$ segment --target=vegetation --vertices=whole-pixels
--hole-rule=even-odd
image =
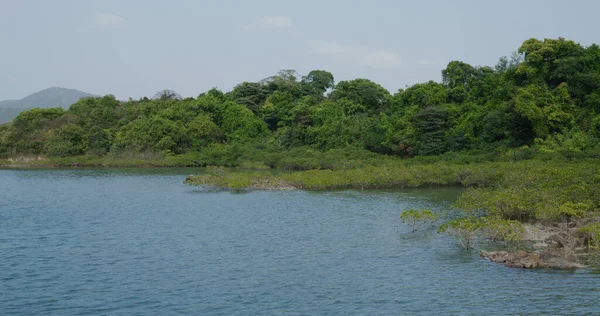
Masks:
[[[455,238],[462,248],[466,250],[472,249],[475,245],[476,238],[477,234],[481,227],[481,222],[477,219],[473,217],[466,217],[452,220],[443,224],[439,227],[438,232],[447,234]]]
[[[412,210],[407,210],[401,213],[400,218],[403,223],[407,223],[411,228],[414,234],[421,226],[429,224],[434,224],[438,218],[438,214],[434,213],[430,209],[420,210],[410,209]]]
[[[53,87],[32,94],[20,100],[10,100],[0,101],[0,124],[9,122],[19,114],[20,112],[34,108],[45,108],[60,107],[67,108],[82,98],[89,97],[93,97],[93,95],[78,90]]]
[[[441,226],[440,231],[456,237],[464,248],[471,248],[476,236],[509,243],[518,242],[523,221],[572,221],[595,214],[600,207],[600,68],[600,45],[586,47],[563,38],[526,40],[510,58],[502,57],[494,67],[470,65],[460,61],[451,61],[442,72],[442,81],[420,83],[391,93],[375,82],[360,78],[336,83],[332,74],[323,70],[314,70],[302,77],[292,70],[281,70],[278,74],[257,82],[243,82],[227,93],[212,89],[194,98],[183,98],[172,90],[159,91],[153,98],[120,101],[111,96],[81,99],[67,110],[60,108],[37,108],[22,112],[8,124],[0,126],[0,164],[20,164],[116,166],[222,166],[264,170],[250,173],[213,169],[207,174],[188,178],[186,183],[238,190],[247,188],[268,189],[293,188],[311,190],[387,188],[454,185],[467,188],[455,204],[461,215]],[[597,225],[581,228],[592,246],[597,244]],[[411,215],[415,223],[428,219],[424,213],[406,213],[406,222]],[[309,171],[282,173],[263,171],[272,168]]]
[[[589,251],[591,249],[600,250],[600,223],[594,223],[585,226],[579,229],[580,233],[587,238],[587,245]]]
[[[521,240],[524,229],[520,221],[512,220],[508,220],[496,217],[492,218],[486,217],[467,216],[451,220],[443,224],[438,228],[438,232],[447,234],[455,238],[462,248],[468,250],[473,248],[478,237],[483,237],[498,242],[503,242],[509,245],[517,245]]]
[[[419,83],[392,94],[375,82],[362,78],[335,83],[334,76],[325,70],[314,70],[302,77],[292,70],[285,70],[258,82],[243,82],[227,93],[213,89],[193,98],[183,98],[171,90],[160,91],[152,98],[120,101],[111,96],[81,99],[67,110],[37,108],[20,113],[11,123],[0,128],[0,158],[31,156],[50,158],[92,156],[107,160],[136,159],[151,156],[161,160],[184,156],[190,165],[210,165],[239,166],[248,161],[272,167],[302,169],[351,167],[313,161],[332,150],[336,152],[333,156],[383,154],[389,157],[418,157],[425,160],[428,156],[453,155],[458,152],[484,152],[486,161],[490,155],[519,160],[539,156],[563,159],[600,157],[600,46],[584,47],[572,41],[560,38],[542,40],[532,39],[526,40],[511,58],[502,57],[494,67],[470,65],[460,61],[451,61],[442,72],[442,81]]]
[[[597,247],[599,234],[597,216],[600,209],[600,167],[597,160],[564,162],[532,160],[518,162],[454,163],[439,162],[435,163],[402,163],[394,162],[360,168],[332,170],[317,170],[277,173],[263,171],[247,172],[232,172],[224,169],[218,174],[192,176],[187,179],[186,183],[224,189],[239,189],[240,183],[255,189],[292,189],[317,190],[395,188],[443,186],[453,185],[467,188],[453,205],[457,212],[451,220],[441,225],[438,231],[454,237],[463,248],[471,250],[479,237],[502,243],[508,247],[520,244],[524,231],[523,222],[565,223],[584,218],[591,223],[580,229],[580,233],[588,239],[590,249]],[[428,210],[406,210],[399,217],[416,232],[422,225],[436,221],[438,215]]]

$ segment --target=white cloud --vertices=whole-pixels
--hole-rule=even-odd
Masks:
[[[292,27],[292,21],[289,17],[283,16],[265,16],[252,23],[244,25],[240,27],[243,31],[251,32],[256,31],[260,31],[279,30],[288,29]]]
[[[107,27],[113,27],[118,26],[124,23],[125,19],[122,17],[114,14],[108,13],[96,13],[95,22],[97,25]]]
[[[17,81],[17,78],[13,77],[8,77],[7,80],[8,82],[13,83]]]
[[[402,59],[400,55],[394,52],[386,50],[370,48],[335,42],[318,40],[308,42],[310,53],[323,56],[337,63],[344,64],[358,65],[367,67],[383,69],[396,68],[400,67],[402,63]]]

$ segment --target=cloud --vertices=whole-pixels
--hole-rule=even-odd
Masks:
[[[265,16],[257,20],[252,23],[240,26],[241,30],[249,32],[264,31],[281,30],[288,29],[292,27],[292,21],[289,17],[285,16]]]
[[[318,40],[308,41],[309,50],[313,54],[323,56],[334,62],[342,64],[356,65],[374,68],[382,69],[399,68],[402,64],[402,59],[400,55],[391,51],[380,49],[375,49],[359,46],[329,41]]]
[[[17,81],[17,78],[13,77],[9,77],[8,76],[7,81],[12,83]]]
[[[96,13],[95,22],[97,25],[105,27],[115,27],[123,24],[125,20],[123,17],[114,14],[108,13]]]

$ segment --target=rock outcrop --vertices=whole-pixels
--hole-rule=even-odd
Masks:
[[[493,262],[503,264],[508,267],[515,268],[531,269],[540,268],[563,269],[572,269],[585,268],[585,266],[577,262],[576,256],[573,251],[563,248],[561,249],[550,249],[540,252],[529,252],[521,250],[520,251],[512,252],[503,251],[493,252],[481,251],[481,256]]]
[[[587,240],[578,233],[579,228],[585,224],[584,220],[581,222],[557,223],[550,225],[544,225],[540,223],[532,224],[525,224],[524,233],[521,240],[533,250],[529,251],[520,250],[512,252],[502,251],[491,252],[481,251],[481,256],[499,264],[503,264],[507,267],[529,269],[541,268],[564,269],[572,269],[585,268],[586,266],[578,262],[576,252],[580,253],[584,251]]]

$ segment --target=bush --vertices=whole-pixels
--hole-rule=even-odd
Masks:
[[[422,210],[409,209],[401,213],[400,218],[402,222],[407,224],[411,227],[413,234],[423,225],[432,224],[436,222],[439,216],[428,209]]]
[[[588,250],[592,249],[599,250],[600,250],[600,223],[593,223],[580,228],[579,233],[585,237],[586,237]]]
[[[475,245],[476,239],[477,234],[481,227],[481,221],[473,217],[467,217],[465,218],[455,219],[441,225],[438,230],[438,233],[444,233],[450,236],[454,237],[461,247],[466,250],[472,249]]]

